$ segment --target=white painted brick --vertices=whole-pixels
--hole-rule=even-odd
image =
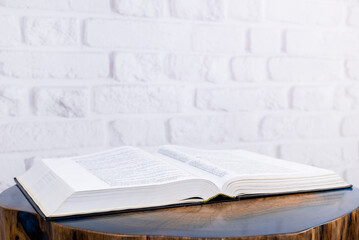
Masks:
[[[329,142],[323,143],[312,142],[310,143],[302,143],[284,144],[280,146],[280,157],[286,160],[293,161],[305,164],[313,165],[318,167],[327,168],[335,168],[343,164],[343,162],[347,164],[354,161],[358,158],[358,145],[354,142],[343,142],[345,143],[337,142]]]
[[[359,6],[350,6],[348,10],[348,19],[347,21],[350,26],[359,26]]]
[[[58,18],[46,18],[30,17],[26,17],[24,21],[24,35],[26,43],[33,45],[47,45],[54,46],[59,45],[71,46],[77,44],[79,40],[79,24],[76,19]]]
[[[257,116],[251,115],[242,115],[237,116],[235,115],[222,115],[212,116],[208,115],[176,117],[169,120],[170,138],[171,143],[178,144],[200,144],[223,143],[228,142],[249,141],[257,139],[257,131],[258,120]]]
[[[86,21],[86,25],[85,36],[86,42],[89,46],[104,47],[114,47],[134,49],[140,49],[175,50],[188,50],[190,47],[191,25],[187,24],[178,24],[154,22],[124,21],[106,20],[93,19]]]
[[[343,87],[339,87],[335,92],[334,101],[334,109],[339,110],[351,110],[355,106],[357,101],[356,97],[352,97],[349,93],[348,95],[348,89],[347,89]],[[359,95],[358,96],[359,98]]]
[[[171,54],[166,56],[165,61],[165,73],[168,78],[182,81],[186,81],[190,82],[199,81],[220,82],[227,81],[230,79],[229,60],[225,57],[212,56],[192,55],[179,55]]]
[[[274,29],[262,28],[264,29],[254,29],[250,30],[250,50],[252,53],[265,54],[275,54],[280,52],[282,39],[280,30]]]
[[[223,57],[207,56],[204,60],[204,65],[206,69],[205,74],[205,79],[209,82],[217,83],[221,83],[229,81],[231,78],[231,73],[229,60],[227,57]]]
[[[183,113],[193,112],[197,111],[197,110],[194,105],[195,99],[195,84],[182,84],[176,86],[176,91],[178,91],[177,97],[178,103],[178,112]]]
[[[204,57],[197,55],[176,55],[173,54],[166,56],[165,63],[165,73],[169,78],[184,81],[188,81],[190,82],[203,80],[204,76],[205,76],[206,70],[204,63]]]
[[[18,8],[37,9],[58,10],[62,10],[66,11],[70,10],[77,11],[100,12],[110,12],[110,0],[65,0],[61,1],[53,0],[30,0],[32,1],[24,0],[0,0],[0,5],[7,7]]]
[[[120,119],[115,121],[110,124],[110,142],[112,146],[126,145],[141,146],[150,146],[159,145],[167,143],[166,131],[165,126],[163,119],[151,118],[126,118],[124,119]]]
[[[182,90],[178,87],[172,86],[142,86],[138,85],[128,86],[121,86],[110,85],[106,86],[99,86],[94,89],[94,108],[95,112],[104,114],[121,113],[149,113],[172,112],[177,112],[180,110],[181,98],[180,91]]]
[[[353,55],[359,51],[359,47],[358,43],[359,39],[359,35],[355,32],[345,31],[346,32],[336,31],[323,31],[317,30],[313,31],[303,30],[288,30],[286,33],[286,52],[290,54],[311,55],[315,55],[319,56],[324,55]]]
[[[318,82],[337,81],[341,79],[342,67],[342,62],[338,60],[334,60],[313,58],[276,57],[269,60],[269,70],[271,78],[276,81],[299,82]]]
[[[343,177],[345,180],[346,181],[351,184],[355,186],[353,187],[358,187],[359,185],[359,175],[357,174],[357,170],[359,167],[359,163],[354,163],[350,165],[346,165],[345,175]]]
[[[347,60],[345,64],[345,68],[347,76],[352,79],[359,80],[359,60]]]
[[[343,137],[344,136],[359,136],[359,123],[358,125],[359,119],[359,115],[352,115],[344,118],[342,124],[342,129],[341,129]]]
[[[267,61],[265,58],[255,57],[237,57],[232,59],[231,64],[231,68],[233,77],[236,81],[247,82],[259,82],[264,80],[267,79]]]
[[[173,0],[169,0],[169,4],[170,12],[171,16],[177,18],[189,19],[204,20],[218,20],[223,19],[224,15],[224,11],[223,0],[199,0],[193,1]]]
[[[4,15],[6,16],[0,16],[0,47],[3,47],[14,46],[20,43],[21,41],[21,36],[20,23],[19,19],[16,18],[12,16],[8,16]]]
[[[195,51],[211,52],[228,53],[241,53],[245,52],[246,36],[244,27],[233,26],[229,25],[209,25],[199,24],[194,26],[192,37],[192,49]]]
[[[330,26],[343,24],[345,19],[346,12],[344,3],[338,3],[327,1],[323,2],[306,0],[268,0],[266,5],[266,9],[267,17],[272,20],[294,23],[317,25],[323,25]]]
[[[334,138],[339,136],[340,116],[333,114],[310,115],[298,114],[273,114],[265,117],[262,122],[261,129],[262,137],[265,139],[291,139],[302,138],[306,139],[315,138]]]
[[[0,180],[0,193],[1,193],[12,186],[13,185],[15,185],[13,183],[11,184],[7,182],[1,182]]]
[[[234,148],[233,150],[236,149],[243,150],[241,149],[245,150],[261,154],[274,157],[278,157],[277,154],[277,146],[266,143],[259,144],[255,144],[249,143],[251,144],[244,143],[246,144],[240,144],[239,147]],[[228,147],[227,149],[229,149]]]
[[[161,55],[155,54],[138,54],[120,53],[116,55],[114,65],[115,73],[114,73],[117,80],[123,82],[153,82],[160,81],[163,77],[163,59]]]
[[[34,103],[35,111],[36,115],[41,116],[49,116],[72,117],[84,117],[88,111],[88,107],[89,97],[86,89],[78,87],[79,88],[50,87],[45,88],[41,88],[35,89],[34,94]]]
[[[261,19],[261,16],[262,0],[229,0],[228,5],[228,14],[230,18],[240,20],[257,21]]]
[[[1,174],[0,175],[0,192],[11,186],[15,184],[14,179],[14,177],[18,176],[24,173],[25,171],[25,167],[23,158],[20,156],[13,155],[13,156],[6,155],[4,156],[0,155],[1,160],[0,163]]]
[[[23,115],[27,112],[27,108],[29,99],[27,91],[25,88],[18,86],[0,86],[0,116],[16,116]]]
[[[292,102],[292,106],[294,109],[305,110],[328,110],[333,109],[334,104],[335,88],[326,86],[314,86],[316,87],[308,86],[301,86],[293,88]]]
[[[116,12],[120,14],[125,16],[144,17],[161,17],[163,14],[164,3],[163,0],[115,0],[114,3],[114,8]]]
[[[334,103],[335,109],[340,110],[358,110],[359,108],[359,87],[355,85],[347,87],[342,87],[338,89],[337,90],[335,94],[335,99]]]
[[[208,89],[201,89],[197,90],[196,99],[196,106],[200,109],[208,110],[225,111],[233,112],[234,111],[252,111],[270,109],[284,109],[288,107],[288,103],[287,88],[220,88],[216,88]]]
[[[25,78],[101,78],[108,77],[109,73],[109,58],[106,54],[88,53],[56,53],[34,52],[26,52],[10,51],[8,52],[0,52],[0,71],[0,75],[12,77]]]
[[[25,169],[26,171],[30,169],[34,164],[35,163],[39,161],[40,160],[42,159],[38,157],[28,157],[23,160],[24,161]]]
[[[72,122],[26,122],[16,123],[0,124],[0,131],[1,133],[0,138],[0,152],[15,152],[54,149],[62,149],[98,146],[103,144],[103,127],[100,121],[74,121]]]

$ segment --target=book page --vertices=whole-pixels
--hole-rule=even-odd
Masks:
[[[304,191],[310,191],[318,189],[329,189],[341,187],[347,187],[351,186],[340,177],[332,171],[301,164],[278,159],[242,150],[201,150],[177,146],[165,146],[160,149],[159,152],[190,166],[212,175],[211,181],[216,182],[212,179],[217,179],[216,184],[222,184],[221,191],[227,195],[235,197],[236,196],[250,194],[278,193]],[[198,162],[201,164],[189,164],[192,162]],[[222,175],[216,173],[226,173]]]
[[[197,155],[211,162],[215,162],[225,169],[230,169],[237,176],[241,176],[251,178],[251,176],[257,177],[263,177],[263,178],[276,176],[279,177],[294,177],[298,176],[302,177],[306,177],[331,174],[332,171],[293,162],[283,160],[255,153],[242,150],[223,150],[221,151],[215,151],[205,152],[207,151],[197,152]]]
[[[68,185],[64,184],[60,178],[49,168],[41,161],[39,161],[30,169],[22,175],[16,178],[19,183],[26,191],[30,195],[33,200],[42,211],[43,213],[47,215],[56,210],[58,206],[62,204],[63,201],[71,195],[73,191]]]
[[[330,174],[332,171],[322,169],[297,163],[295,163],[266,156],[242,150],[201,150],[177,146],[164,146],[159,149],[159,153],[164,154],[180,161],[201,169],[214,175],[228,179],[228,177],[238,176],[251,178],[252,177],[258,177],[262,176],[263,178],[283,175],[293,177],[299,173],[301,177],[305,176],[309,176],[321,174]],[[192,162],[196,163],[199,162],[203,165],[208,165],[212,167],[203,167],[199,164],[191,164]]]
[[[136,148],[130,147],[122,147],[113,150],[101,153],[80,157],[72,158],[72,160],[93,175],[107,184],[112,187],[128,187],[160,184],[195,178],[192,174],[182,169],[172,165],[146,152]]]
[[[170,162],[193,173],[194,175],[198,175],[210,180],[216,184],[219,188],[229,179],[233,178],[234,176],[232,172],[207,160],[189,152],[185,152],[181,149],[176,146],[161,146],[158,150],[159,155],[166,156],[166,161]]]

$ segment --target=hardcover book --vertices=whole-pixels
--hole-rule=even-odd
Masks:
[[[110,212],[125,211],[191,204],[198,204],[206,202],[219,195],[235,199],[239,199],[247,197],[327,190],[332,189],[347,188],[352,187],[333,171],[283,160],[243,150],[204,150],[178,146],[161,146],[154,155],[138,148],[125,146],[90,155],[52,159],[43,159],[35,163],[33,167],[15,180],[22,191],[41,215],[46,218],[52,219]]]

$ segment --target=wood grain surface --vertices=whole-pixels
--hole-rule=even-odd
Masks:
[[[38,240],[53,239],[57,240],[82,239],[98,240],[123,239],[224,239],[262,240],[303,239],[314,240],[345,239],[354,240],[359,238],[359,224],[358,220],[359,214],[359,189],[350,189],[313,193],[297,194],[248,199],[244,200],[156,210],[116,214],[51,221],[46,221],[40,217],[28,202],[17,187],[12,187],[0,194],[0,239],[10,240],[34,239]]]

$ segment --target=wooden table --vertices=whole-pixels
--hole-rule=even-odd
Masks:
[[[254,240],[308,239],[312,240],[319,239],[347,239],[352,240],[359,239],[359,209],[359,189],[351,189],[312,193],[287,195],[270,197],[183,207],[171,208],[158,210],[116,214],[101,216],[52,221],[44,221],[35,211],[24,197],[18,188],[14,186],[0,194],[0,240],[18,240],[27,239],[46,240],[50,239],[63,240],[76,240],[89,239],[93,240],[126,239],[190,239],[225,238]]]

